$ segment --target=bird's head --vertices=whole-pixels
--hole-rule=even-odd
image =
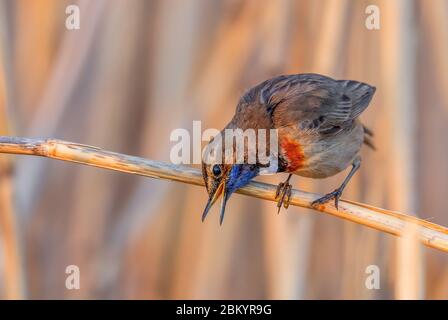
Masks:
[[[225,161],[216,161],[216,159],[221,159],[224,157],[208,157],[208,159],[203,157],[202,164],[202,172],[205,184],[209,197],[208,201],[204,210],[202,217],[202,222],[205,219],[210,209],[217,200],[221,197],[220,220],[220,224],[222,224],[224,216],[226,203],[233,192],[249,183],[251,179],[259,174],[259,169],[256,164],[225,163]],[[206,153],[213,146],[213,140],[206,149]]]

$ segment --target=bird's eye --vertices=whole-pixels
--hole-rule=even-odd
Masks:
[[[214,165],[212,169],[213,173],[213,174],[215,177],[219,177],[221,174],[221,169],[219,165]]]

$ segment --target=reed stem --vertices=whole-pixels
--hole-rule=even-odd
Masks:
[[[164,179],[196,185],[203,186],[204,184],[200,170],[182,165],[176,165],[108,151],[96,147],[54,139],[41,139],[0,136],[0,153],[42,156],[112,170],[160,179]],[[402,236],[408,224],[416,225],[418,238],[425,245],[448,253],[448,228],[402,213],[379,208],[365,204],[347,200],[341,200],[337,210],[332,202],[314,207],[310,203],[321,195],[293,189],[289,204],[319,211],[363,225],[397,236]],[[275,201],[275,192],[277,186],[259,182],[253,181],[244,187],[236,191],[237,193],[266,200]]]

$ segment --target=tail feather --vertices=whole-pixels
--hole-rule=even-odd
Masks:
[[[373,131],[364,125],[363,124],[364,133],[371,137],[375,136],[374,135]]]
[[[376,90],[374,86],[369,85],[365,83],[352,80],[343,80],[338,82],[340,82],[344,89],[344,93],[351,99],[353,105],[352,108],[350,118],[353,119],[357,118],[367,107],[371,100]]]
[[[364,142],[363,140],[364,144],[365,144],[373,150],[376,150],[376,148],[371,138],[367,136],[364,136]]]

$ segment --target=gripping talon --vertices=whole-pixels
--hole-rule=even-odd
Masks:
[[[354,159],[352,164],[352,168],[348,175],[344,180],[340,187],[332,192],[312,202],[311,205],[314,206],[317,204],[323,204],[330,200],[334,198],[335,200],[335,206],[338,211],[338,208],[339,200],[341,196],[344,189],[351,178],[354,174],[359,168],[361,163],[361,159],[358,157]]]
[[[336,208],[338,211],[338,206],[339,200],[342,194],[342,191],[339,189],[337,189],[332,192],[327,194],[322,197],[315,200],[310,204],[313,206],[314,206],[318,204],[323,204],[331,200],[332,199],[334,199]]]
[[[278,213],[279,215],[282,205],[286,210],[289,206],[289,203],[292,191],[292,186],[293,185],[289,184],[289,180],[291,177],[291,175],[289,175],[286,181],[279,184],[276,191],[275,199],[279,198],[278,202],[277,203]]]
[[[275,198],[276,200],[279,196],[284,184],[282,181],[277,187],[276,192]]]
[[[278,211],[277,214],[279,214],[282,206],[282,204],[280,200],[277,204]]]
[[[289,186],[284,184],[282,187],[282,190],[281,197],[277,204],[278,210],[278,214],[279,214],[283,203],[284,206],[285,197],[286,195],[286,191],[288,187]]]
[[[286,198],[283,204],[284,208],[287,209],[288,209],[288,208],[290,204],[290,200],[292,192],[292,185],[290,184],[286,187],[287,189],[285,193],[286,194]]]

